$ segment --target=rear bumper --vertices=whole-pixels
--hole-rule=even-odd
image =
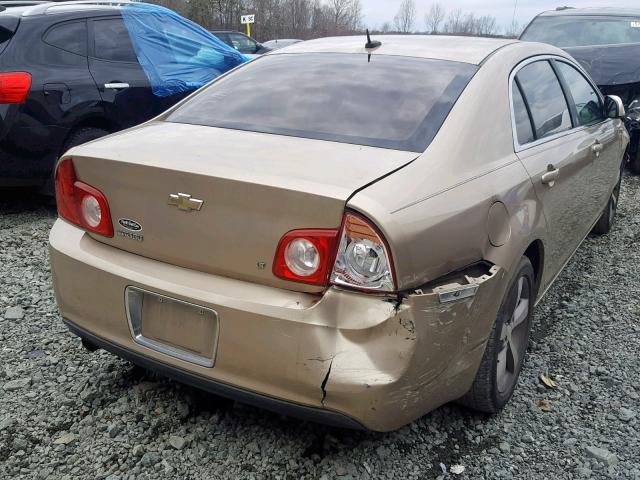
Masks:
[[[58,219],[50,234],[50,253],[56,296],[61,313],[67,324],[76,334],[120,356],[210,391],[273,410],[335,425],[384,431],[396,429],[433,409],[466,393],[475,375],[498,308],[505,282],[503,271],[497,267],[477,273],[475,295],[467,298],[450,297],[442,304],[442,294],[456,289],[456,279],[447,280],[446,285],[410,294],[400,300],[331,289],[320,295],[293,292],[193,271],[134,255],[98,242],[76,227]],[[125,306],[125,289],[132,286],[215,310],[219,316],[218,344],[213,368],[200,366],[140,345],[133,340]]]
[[[280,400],[212,380],[150,358],[114,344],[99,337],[65,319],[64,322],[69,330],[74,334],[98,347],[144,368],[161,374],[185,384],[225,397],[233,399],[257,407],[311,421],[333,426],[354,429],[363,429],[362,425],[347,416],[324,409],[314,408]]]

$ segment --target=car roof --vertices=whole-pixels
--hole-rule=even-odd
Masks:
[[[374,35],[372,39],[383,43],[380,47],[368,50],[365,46],[367,40],[365,36],[336,37],[313,40],[292,44],[285,50],[275,50],[267,55],[280,55],[304,53],[372,53],[376,55],[387,55],[413,57],[455,61],[474,64],[478,65],[495,51],[505,46],[519,42],[514,39],[503,39],[437,35]]]
[[[604,7],[596,7],[592,8],[564,8],[542,12],[539,16],[576,16],[587,15],[610,16],[629,16],[640,17],[640,8],[626,8]]]
[[[39,4],[31,6],[11,8],[10,12],[14,14],[18,13],[22,16],[26,17],[65,13],[80,12],[89,10],[93,12],[100,11],[111,11],[118,10],[123,6],[132,2],[128,0],[74,0],[76,1],[50,2],[43,2]]]

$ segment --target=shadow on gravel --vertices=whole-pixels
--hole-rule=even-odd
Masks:
[[[53,197],[45,196],[38,193],[36,189],[20,187],[21,188],[0,188],[0,215],[11,215],[30,212],[45,211],[52,214],[56,214],[55,200]]]
[[[299,448],[299,458],[311,461],[314,465],[339,460],[345,451],[368,450],[378,456],[384,455],[390,444],[402,455],[412,456],[423,440],[428,440],[434,444],[428,455],[432,459],[421,474],[434,477],[441,473],[439,466],[441,462],[448,466],[457,463],[462,455],[479,454],[497,445],[500,439],[495,436],[485,436],[478,442],[475,437],[475,427],[489,418],[453,404],[445,405],[397,431],[385,433],[344,429],[304,421],[233,401],[175,381],[115,358],[112,367],[115,374],[107,385],[102,385],[103,396],[99,409],[107,410],[123,397],[135,397],[138,412],[146,410],[158,402],[172,407],[183,403],[186,407],[177,406],[177,411],[183,413],[176,416],[169,414],[150,428],[149,435],[154,436],[163,431],[169,431],[177,424],[198,424],[233,432],[236,439],[242,443],[248,443],[261,436],[258,431],[268,432],[267,437],[278,438],[285,444]],[[247,464],[247,471],[252,471],[253,466]],[[144,390],[144,394],[140,397],[139,390]]]

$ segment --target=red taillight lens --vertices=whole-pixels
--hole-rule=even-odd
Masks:
[[[286,234],[279,243],[273,267],[273,274],[280,278],[322,286],[328,286],[329,282],[335,285],[370,292],[390,293],[396,291],[393,262],[389,248],[382,234],[374,224],[364,217],[354,212],[346,211],[340,230],[295,230]]]
[[[0,104],[20,104],[25,102],[31,87],[31,74],[24,72],[12,72],[8,73],[0,73]]]
[[[108,237],[113,237],[113,227],[108,203],[106,197],[98,190],[91,186],[76,179],[72,158],[65,158],[58,165],[55,178],[56,188],[56,198],[59,216],[70,222],[80,226],[89,231]]]
[[[326,286],[337,246],[338,230],[317,230],[295,230],[288,233],[282,238],[278,246],[272,272],[279,278],[321,286]]]

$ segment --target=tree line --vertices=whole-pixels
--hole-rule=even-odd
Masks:
[[[425,33],[436,34],[448,34],[482,36],[496,36],[502,34],[508,37],[517,37],[521,30],[519,23],[515,20],[503,30],[498,24],[496,17],[489,15],[478,16],[473,12],[468,12],[458,8],[448,11],[441,2],[433,2],[424,18]],[[395,17],[393,23],[389,22],[382,25],[381,31],[385,33],[393,31],[404,33],[414,32],[418,25],[416,0],[403,0]]]
[[[330,36],[354,34],[363,31],[363,17],[361,0],[146,0],[171,9],[192,20],[210,30],[243,30],[244,26],[239,24],[241,15],[256,14],[256,24],[252,26],[252,36],[262,41],[278,38],[290,38],[307,39]]]
[[[322,37],[363,33],[365,27],[363,23],[363,13],[361,0],[146,0],[169,8],[192,20],[210,30],[243,30],[239,16],[246,14],[256,14],[256,24],[252,26],[252,35],[260,41],[264,41],[277,38],[297,38],[303,40]],[[403,0],[395,17],[372,31],[376,33],[413,33],[417,31],[422,33],[488,36],[504,35],[510,37],[518,36],[521,27],[516,22],[502,30],[494,16],[488,15],[479,16],[459,8],[448,11],[442,2],[437,1],[431,4],[422,22],[418,21],[416,0]]]

